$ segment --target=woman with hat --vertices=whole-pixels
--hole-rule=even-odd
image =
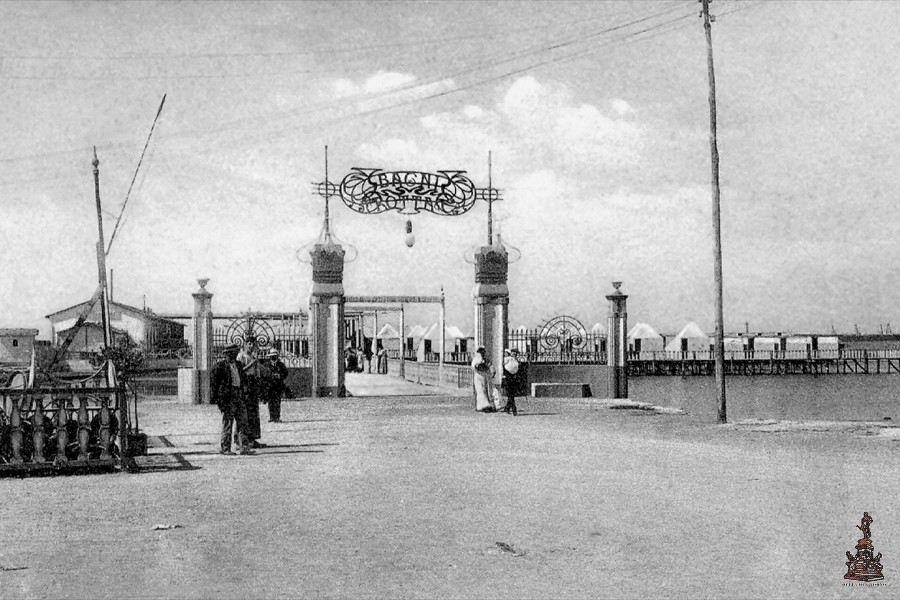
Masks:
[[[492,382],[494,374],[494,370],[486,357],[485,347],[478,347],[472,361],[473,373],[473,380],[475,395],[475,405],[476,411],[483,412],[496,412],[496,406],[494,402],[492,393],[493,389]]]

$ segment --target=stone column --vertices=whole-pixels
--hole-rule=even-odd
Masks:
[[[313,282],[309,300],[310,310],[312,381],[312,393],[314,397],[344,397],[346,393],[343,355],[344,315],[344,291],[342,283],[345,253],[341,246],[330,242],[323,244],[316,244],[310,252]]]
[[[200,289],[192,295],[194,299],[194,310],[192,319],[193,337],[192,392],[192,404],[210,404],[210,374],[212,366],[212,326],[213,316],[211,308],[211,300],[213,296],[205,288],[210,279],[197,279]]]
[[[606,297],[609,303],[607,354],[608,358],[608,397],[615,399],[628,397],[627,348],[627,319],[626,304],[627,296],[619,290],[622,282],[612,282],[616,292]]]
[[[481,246],[475,257],[475,285],[472,293],[475,306],[475,341],[476,349],[482,345],[485,349],[485,355],[496,371],[495,384],[499,384],[502,371],[503,352],[507,345],[508,335],[508,314],[509,292],[507,284],[508,274],[508,255],[503,245]]]

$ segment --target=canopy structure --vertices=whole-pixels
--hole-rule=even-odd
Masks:
[[[594,324],[590,331],[591,335],[597,335],[601,336],[603,335],[607,335],[607,331],[605,326],[599,322]]]
[[[694,321],[687,323],[680,333],[669,341],[666,345],[665,350],[672,352],[684,352],[709,351],[710,339],[699,327]]]
[[[378,333],[377,338],[380,339],[399,339],[400,336],[396,329],[392,325],[388,323],[383,326]]]
[[[664,347],[664,340],[649,324],[638,322],[631,329],[627,334],[629,350],[637,352],[656,351],[663,351]]]
[[[426,331],[425,328],[419,325],[415,325],[409,329],[406,335],[407,338],[412,338],[415,340],[421,340]]]
[[[468,339],[474,337],[464,333],[460,328],[452,325],[445,326],[445,340]],[[433,341],[439,340],[440,335],[440,327],[438,323],[433,324],[421,334],[421,338]]]

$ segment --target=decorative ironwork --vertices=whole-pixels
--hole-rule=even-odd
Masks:
[[[560,316],[552,319],[545,324],[541,330],[539,338],[541,346],[549,350],[556,350],[564,352],[570,352],[584,347],[587,339],[587,333],[583,325],[575,317]]]
[[[227,326],[225,335],[227,344],[238,344],[242,346],[249,342],[253,346],[257,349],[267,349],[273,344],[276,337],[275,333],[271,325],[265,320],[251,313],[247,313],[239,318],[234,320]]]
[[[415,214],[423,210],[445,216],[456,216],[468,212],[478,199],[499,200],[499,192],[494,188],[480,189],[465,175],[465,171],[444,170],[433,173],[406,171],[389,172],[379,169],[354,168],[340,183],[340,197],[350,209],[363,214],[376,214],[395,209],[403,214]]]

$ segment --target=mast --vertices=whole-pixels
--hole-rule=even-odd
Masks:
[[[97,258],[99,289],[100,293],[101,318],[103,330],[104,349],[109,349],[112,339],[110,322],[108,290],[105,257],[106,257],[99,183],[99,161],[97,157],[96,147],[94,147],[93,169],[95,189],[95,199],[98,227]],[[114,385],[114,371],[111,367],[107,373],[107,385]]]

